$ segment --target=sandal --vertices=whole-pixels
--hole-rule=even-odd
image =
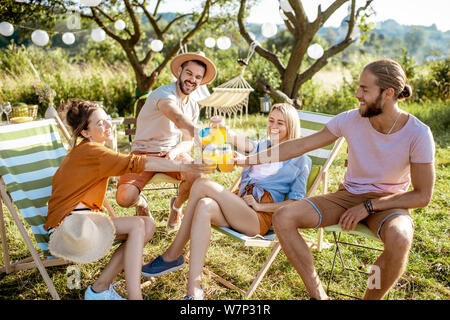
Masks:
[[[145,201],[146,204],[145,207],[136,206],[136,216],[146,216],[150,217],[151,215],[149,210],[148,209],[148,201],[144,194],[140,193],[139,196],[141,198]]]
[[[174,206],[175,201],[177,197],[175,196],[171,198],[170,203],[169,214],[167,222],[167,228],[171,230],[175,230],[178,229],[181,223],[181,218],[182,208],[177,209]]]

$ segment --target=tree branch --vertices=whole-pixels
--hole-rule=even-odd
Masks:
[[[159,5],[161,4],[161,0],[158,0],[154,10],[153,16],[156,17],[158,13]]]
[[[200,28],[203,24],[207,23],[209,11],[211,4],[211,0],[207,0],[204,7],[202,12],[196,24],[180,41],[182,45],[186,44]],[[159,74],[173,57],[178,53],[179,49],[178,45],[174,45],[172,49],[166,54],[164,59],[162,63],[153,71],[150,77],[154,77]]]
[[[97,13],[98,8],[91,8],[92,16],[84,15],[82,14],[81,16],[92,19],[96,22],[98,26],[104,30],[106,34],[115,40],[122,44],[125,40],[121,38],[107,27],[105,25],[99,17]]]
[[[135,46],[139,40],[141,36],[141,31],[139,22],[137,18],[134,10],[129,1],[130,0],[124,0],[125,5],[132,22],[134,30],[134,34],[132,34],[131,38],[128,40],[131,47]]]
[[[300,33],[306,32],[308,28],[309,22],[308,24],[308,19],[302,4],[301,0],[289,0],[289,2],[295,14],[295,19],[293,19],[293,21],[296,25],[300,31]],[[289,13],[285,16],[293,15]]]
[[[151,15],[146,8],[146,1],[145,1],[141,4],[138,5],[142,8],[142,9],[144,13],[148,19],[154,30],[156,34],[158,39],[162,40],[163,36],[163,34],[157,23],[157,20],[155,19],[155,15]],[[158,4],[159,6],[159,1]]]
[[[319,27],[323,26],[323,25],[337,9],[338,9],[346,2],[350,0],[336,0],[323,12],[321,12],[318,16],[316,20],[320,18],[320,23]]]
[[[285,71],[285,68],[277,55],[265,49],[259,45],[255,47],[255,51],[264,58],[272,63],[276,68],[281,75],[283,75]],[[253,41],[246,29],[243,21],[245,12],[246,0],[241,0],[241,2],[237,18],[239,27],[240,33],[245,40],[250,47]]]
[[[115,22],[117,21],[109,15],[102,9],[100,8],[102,7],[98,6],[94,8],[98,11],[109,20],[114,23]],[[130,31],[127,29],[129,28],[125,28],[125,30],[128,34],[131,38],[132,36],[132,35]]]
[[[190,16],[190,15],[193,16],[193,14],[191,13],[187,13],[189,14],[184,14],[179,16],[175,18],[163,29],[162,34],[163,35],[165,35],[173,24],[178,21],[185,17]]]

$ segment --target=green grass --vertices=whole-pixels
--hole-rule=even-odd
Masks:
[[[426,299],[450,299],[449,278],[449,234],[448,230],[449,184],[450,172],[449,168],[450,152],[445,136],[448,127],[441,131],[438,127],[434,133],[436,140],[440,142],[436,154],[436,184],[432,201],[427,208],[412,210],[412,214],[416,228],[414,242],[410,253],[408,267],[390,298],[415,300]],[[271,251],[267,248],[247,248],[217,232],[212,232],[211,246],[207,254],[206,265],[209,269],[246,290]],[[281,251],[251,299],[276,299],[296,300],[309,298],[305,287],[301,279]],[[0,299],[50,299],[51,297],[37,269],[7,274],[0,274]],[[153,215],[157,223],[157,230],[154,236],[144,249],[144,262],[148,262],[164,251],[175,237],[175,233],[168,233],[165,226],[167,218],[167,210],[173,190],[145,191],[151,205]],[[49,273],[62,299],[82,299],[85,288],[96,280],[109,259],[110,255],[94,264],[79,265],[81,273],[81,285],[79,289],[68,289],[67,284],[66,266],[48,268]],[[154,282],[142,277],[142,282],[146,282],[143,291],[144,299],[182,299],[186,292],[188,268],[159,277]],[[366,278],[342,271],[338,262],[333,288],[348,294],[362,295],[366,284]],[[11,253],[11,260],[17,260],[28,256],[28,252],[10,216],[3,207],[7,229],[8,243]],[[238,292],[228,289],[204,275],[202,281],[206,296],[210,300],[243,298]],[[333,249],[326,249],[320,252],[313,251],[315,265],[324,285],[330,273],[334,253]],[[329,185],[329,192],[336,191],[339,182],[343,181],[346,146],[344,144],[330,170]],[[347,255],[351,264],[363,264],[363,270],[372,264],[378,254],[359,249]],[[237,125],[236,130],[243,132],[259,132],[264,129],[266,122],[262,116],[250,115],[249,120]],[[209,175],[212,179],[229,187],[240,173],[241,169],[235,168],[233,172],[224,174],[216,173]],[[132,215],[135,211],[119,207],[114,200],[115,191],[113,187],[107,195],[119,215]],[[120,136],[119,148],[124,152],[128,152],[125,136]],[[121,281],[118,292],[126,296],[123,274],[117,279]],[[358,239],[361,244],[374,245],[380,247],[379,243],[363,239]],[[316,231],[310,230],[303,232],[310,237],[316,237]],[[331,243],[333,234],[325,233],[325,239]],[[356,237],[343,236],[348,240],[356,240]],[[347,299],[335,295],[334,299]],[[440,119],[428,118],[432,122]]]

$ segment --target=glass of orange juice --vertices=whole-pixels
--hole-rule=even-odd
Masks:
[[[232,161],[233,155],[233,150],[230,144],[226,144],[222,145],[217,148],[216,156],[218,165],[218,169],[222,172],[231,172],[233,169],[234,165]]]
[[[213,144],[207,144],[204,148],[202,152],[202,155],[203,163],[207,164],[206,168],[212,169],[216,169],[218,160],[217,157],[217,146]]]
[[[211,143],[211,139],[210,130],[209,128],[203,128],[199,133],[202,144],[202,147],[203,149],[206,145]]]

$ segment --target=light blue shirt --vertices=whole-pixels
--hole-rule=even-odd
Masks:
[[[243,169],[241,177],[241,182],[239,186],[239,196],[241,196],[247,185],[253,185],[253,195],[259,202],[265,190],[269,192],[275,202],[280,202],[285,200],[287,194],[287,199],[293,199],[298,200],[303,198],[306,193],[307,182],[311,167],[311,159],[305,155],[276,163],[264,165],[256,165],[247,167]],[[262,140],[258,142],[252,141],[255,147],[251,154],[261,152],[271,145],[269,140]]]

